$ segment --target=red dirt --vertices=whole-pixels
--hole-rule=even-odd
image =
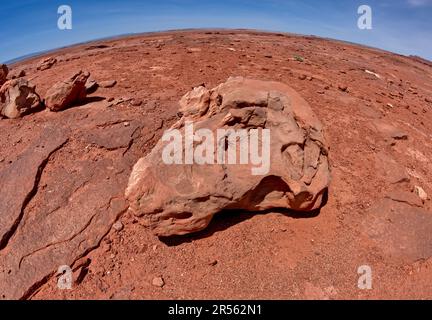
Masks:
[[[16,230],[0,252],[0,259],[10,258],[25,246],[27,251],[38,252],[23,243],[28,228],[35,229],[32,241],[37,242],[38,218],[41,212],[55,212],[75,201],[74,192],[90,181],[98,191],[106,177],[107,194],[88,194],[88,201],[105,208],[102,200],[109,196],[120,202],[133,164],[150,151],[162,134],[176,119],[179,98],[194,86],[205,83],[210,89],[233,75],[282,82],[296,89],[309,104],[322,122],[330,150],[332,178],[327,205],[314,217],[290,216],[275,212],[263,214],[235,213],[217,215],[206,230],[194,235],[160,240],[120,205],[107,221],[110,225],[118,218],[125,225],[121,231],[100,229],[101,237],[95,238],[82,255],[90,259],[86,276],[71,290],[58,290],[54,270],[13,297],[39,299],[295,299],[432,298],[432,204],[430,200],[423,202],[411,191],[416,184],[432,196],[432,67],[418,60],[378,50],[320,38],[246,31],[189,31],[148,34],[82,45],[50,53],[59,60],[52,68],[42,71],[35,70],[39,57],[11,66],[24,69],[42,97],[53,84],[66,78],[79,69],[88,70],[95,81],[117,80],[115,87],[98,89],[87,104],[56,113],[46,110],[15,120],[0,119],[0,173],[16,162],[47,125],[67,129],[68,140],[47,160],[34,195],[24,209]],[[372,268],[373,290],[359,290],[357,268],[367,264]],[[111,107],[97,97],[134,99]],[[163,288],[152,285],[152,280],[160,275],[165,281]],[[392,136],[395,130],[406,134],[408,138],[396,140]],[[89,210],[84,197],[77,210]],[[65,229],[73,222],[65,216],[62,221]],[[82,242],[67,247],[74,253]],[[40,266],[32,263],[28,270],[38,270]],[[58,244],[47,242],[41,250]],[[112,167],[115,173],[107,173],[106,167]],[[108,164],[104,167],[98,166],[100,161]],[[73,263],[79,255],[66,261]],[[75,169],[83,173],[77,178]],[[25,277],[17,268],[18,277]],[[379,74],[379,78],[365,70]]]

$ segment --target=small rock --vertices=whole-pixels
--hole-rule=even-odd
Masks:
[[[300,62],[304,62],[304,58],[300,56],[296,55],[294,56],[294,60]]]
[[[373,72],[366,69],[365,72],[369,74],[373,75],[377,78],[379,79],[382,77],[378,74]]]
[[[187,53],[201,52],[201,49],[199,48],[188,48],[187,51]]]
[[[349,88],[345,85],[340,85],[339,84],[338,89],[344,92],[346,92],[348,89]]]
[[[153,278],[152,283],[152,285],[158,287],[162,288],[165,284],[165,283],[162,277],[160,276]]]
[[[298,77],[300,80],[306,80],[307,76],[303,74]]]
[[[428,196],[426,192],[419,186],[415,186],[414,188],[414,192],[422,201],[426,201],[428,198]]]
[[[408,139],[408,135],[406,133],[398,131],[391,133],[391,137],[396,140],[406,140]]]
[[[103,88],[110,88],[114,87],[117,83],[117,81],[115,80],[110,80],[106,81],[103,81],[99,82],[99,86]]]
[[[138,99],[133,99],[131,103],[132,106],[136,106],[137,107],[142,105],[142,101]]]
[[[113,224],[113,229],[119,232],[119,231],[123,230],[124,226],[122,222],[120,221],[118,221]]]

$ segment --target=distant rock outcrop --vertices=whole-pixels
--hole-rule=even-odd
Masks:
[[[202,129],[211,135],[217,136],[218,129],[229,130],[220,140],[216,137],[214,153],[205,155],[219,157],[217,146],[223,146],[222,152],[226,157],[226,151],[230,144],[237,145],[237,138],[231,141],[229,129],[243,129],[247,132],[243,139],[252,142],[252,135],[269,128],[271,142],[267,150],[263,147],[262,152],[271,155],[269,170],[259,175],[250,174],[255,166],[249,161],[241,164],[215,163],[166,164],[162,159],[166,145],[166,139],[160,140],[151,153],[137,162],[131,175],[126,193],[131,208],[137,216],[146,218],[146,222],[158,236],[180,235],[203,230],[217,212],[226,209],[242,209],[252,211],[259,211],[277,208],[285,208],[297,211],[309,212],[318,209],[324,204],[330,179],[330,173],[327,155],[327,147],[323,136],[322,125],[306,102],[291,88],[281,83],[251,80],[239,77],[232,78],[210,91],[202,86],[194,89],[183,97],[180,102],[183,118],[170,129],[177,129],[185,136],[190,135],[185,125],[191,120],[196,130]],[[197,139],[192,144],[199,147],[205,140]],[[176,156],[183,157],[183,151]],[[259,143],[264,144],[263,137]]]
[[[46,106],[52,111],[60,111],[65,109],[71,106],[75,103],[83,101],[86,97],[86,82],[90,75],[88,72],[79,71],[71,77],[64,81],[56,83],[54,86],[49,89],[46,95],[45,102]]]
[[[39,96],[35,90],[35,86],[30,84],[28,81],[22,78],[10,80],[3,84],[3,85],[0,89],[0,114],[5,117],[10,118],[18,118],[33,111],[37,109],[41,106],[41,100]]]
[[[37,67],[37,70],[45,70],[50,69],[56,62],[57,64],[57,59],[52,57],[48,57],[40,61]]]

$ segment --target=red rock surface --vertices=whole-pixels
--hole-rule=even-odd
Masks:
[[[0,217],[1,221],[0,272],[0,298],[67,299],[254,298],[286,299],[309,298],[329,299],[358,298],[432,298],[431,224],[432,164],[432,67],[419,60],[369,48],[311,37],[243,31],[193,31],[150,34],[93,43],[65,49],[49,54],[58,61],[47,70],[36,70],[42,56],[9,66],[12,73],[16,69],[25,70],[26,78],[36,85],[38,94],[43,98],[50,87],[79,70],[89,71],[96,82],[117,80],[113,88],[99,88],[87,98],[84,104],[56,113],[46,110],[15,119],[0,119]],[[156,238],[142,221],[128,212],[124,192],[133,165],[153,148],[165,130],[176,121],[180,98],[193,87],[205,83],[209,89],[227,80],[231,75],[285,83],[297,91],[309,104],[322,123],[330,153],[332,177],[327,204],[318,215],[309,218],[270,210],[261,214],[245,213],[216,215],[206,230],[186,237],[163,239]],[[74,290],[58,290],[55,273],[60,265],[70,265],[74,271]],[[373,273],[373,290],[359,290],[357,268],[369,264]],[[423,201],[414,192],[419,185],[430,197]],[[118,219],[122,222],[123,228],[111,228]]]

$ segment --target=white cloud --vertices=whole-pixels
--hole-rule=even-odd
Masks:
[[[414,7],[420,7],[425,6],[432,5],[432,0],[407,0],[408,4]]]

